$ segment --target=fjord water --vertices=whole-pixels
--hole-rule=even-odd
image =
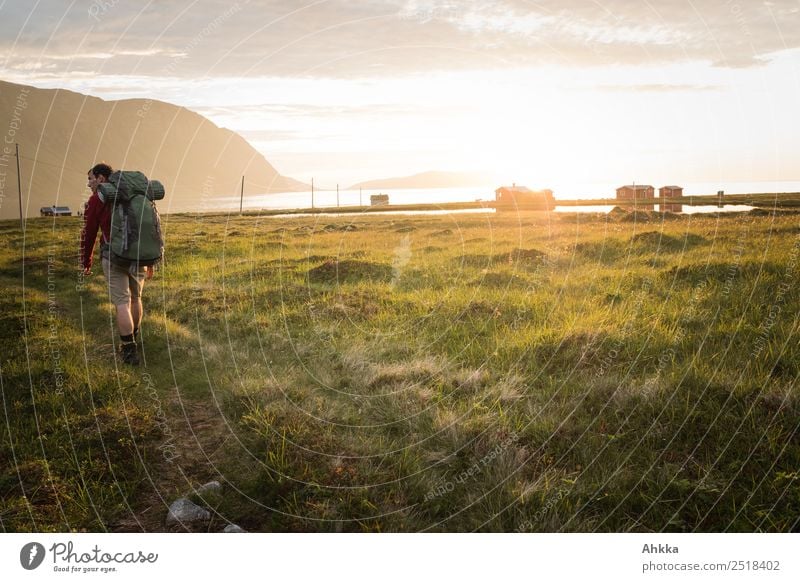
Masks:
[[[313,207],[328,208],[339,206],[370,205],[370,194],[387,193],[391,204],[430,204],[495,200],[494,188],[489,186],[469,187],[424,189],[340,190],[337,197],[336,190],[315,190],[313,196]],[[684,195],[712,195],[721,190],[728,194],[800,192],[800,181],[769,181],[765,182],[702,182],[678,184],[684,187]],[[265,194],[248,193],[246,181],[243,209],[300,209],[312,207],[312,191]],[[614,197],[616,188],[624,183],[620,182],[616,184],[606,183],[581,183],[557,185],[539,184],[526,184],[533,189],[549,188],[553,190],[555,198],[564,200],[602,198]],[[239,208],[240,197],[236,195],[216,198],[205,203],[206,207],[194,210],[206,211],[235,210]],[[692,209],[686,207],[684,212],[691,212],[719,210],[715,207],[696,207]],[[583,211],[608,211],[611,207],[584,207]],[[733,207],[729,209],[746,210],[750,207]],[[569,207],[564,210],[577,211],[582,209]],[[172,208],[172,212],[188,210]],[[650,184],[657,188],[664,184]]]

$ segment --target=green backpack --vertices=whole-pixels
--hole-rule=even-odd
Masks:
[[[98,195],[103,202],[111,205],[111,229],[109,245],[109,258],[112,263],[124,267],[136,266],[136,268],[155,265],[162,260],[164,246],[160,220],[154,201],[165,198],[164,186],[156,180],[150,180],[140,171],[116,171],[110,175],[108,182],[99,185]]]

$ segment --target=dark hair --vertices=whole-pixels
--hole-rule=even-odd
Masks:
[[[111,174],[113,170],[107,163],[101,162],[92,167],[89,171],[89,173],[95,176],[101,175],[108,179]]]

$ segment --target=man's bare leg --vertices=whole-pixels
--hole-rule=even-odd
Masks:
[[[116,306],[116,316],[117,324],[120,336],[127,336],[133,334],[134,322],[131,311],[131,303],[121,304]]]
[[[143,309],[142,302],[140,297],[133,297],[131,301],[130,310],[133,328],[132,326],[132,330],[139,330],[142,318],[143,313]]]
[[[116,305],[116,316],[118,328],[122,342],[120,349],[121,358],[124,363],[132,365],[139,365],[139,359],[135,339],[133,334],[134,328],[134,322],[131,311],[131,303]]]

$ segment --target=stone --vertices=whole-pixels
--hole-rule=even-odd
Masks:
[[[166,525],[174,525],[178,524],[189,525],[209,521],[211,516],[209,512],[185,498],[180,498],[172,503],[169,509],[166,521]]]
[[[224,528],[223,533],[247,533],[246,530],[235,524],[230,524]]]
[[[219,482],[215,480],[205,484],[201,486],[196,489],[196,494],[200,496],[205,496],[211,494],[220,494],[222,490],[222,486]]]

